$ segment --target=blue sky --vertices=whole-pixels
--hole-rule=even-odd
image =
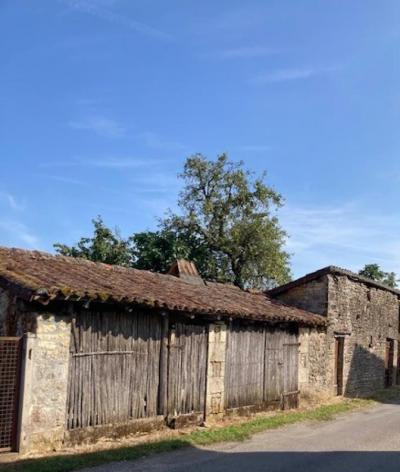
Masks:
[[[284,195],[287,204],[278,214],[290,236],[287,246],[292,256],[293,272],[296,277],[330,263],[356,270],[368,262],[378,262],[385,269],[400,272],[400,2],[396,0],[265,0],[261,1],[105,0],[0,0],[0,241],[2,245],[51,250],[53,241],[72,243],[91,232],[90,219],[101,213],[107,225],[119,227],[123,235],[155,227],[155,219],[174,206],[180,183],[176,176],[187,156],[198,151],[211,158],[224,151],[256,172],[268,170],[267,182]]]

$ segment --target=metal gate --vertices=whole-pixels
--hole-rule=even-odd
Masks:
[[[8,337],[0,337],[0,452],[17,451],[17,445],[18,406],[19,397],[20,376],[21,368],[21,358],[22,338]]]
[[[206,326],[176,322],[170,325],[168,340],[167,404],[167,411],[168,421],[172,426],[175,418],[181,415],[198,415],[204,418],[205,408],[206,379],[207,363],[208,334]]]

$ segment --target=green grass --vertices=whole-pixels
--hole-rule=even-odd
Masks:
[[[6,464],[0,464],[0,470],[20,472],[65,472],[74,471],[79,469],[117,461],[133,460],[153,454],[171,451],[185,447],[198,445],[203,446],[221,442],[242,441],[249,438],[256,433],[304,421],[324,421],[329,420],[340,414],[371,405],[375,401],[364,399],[351,399],[335,404],[323,405],[312,410],[302,411],[281,411],[269,416],[258,416],[247,421],[229,426],[209,428],[192,432],[181,438],[175,438],[151,442],[134,446],[73,455],[55,456],[44,458],[22,460],[14,463]]]

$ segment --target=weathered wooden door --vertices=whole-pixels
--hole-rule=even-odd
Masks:
[[[284,359],[282,345],[282,332],[274,330],[272,331],[266,331],[265,348],[264,381],[264,400],[269,403],[276,403],[279,405],[281,401],[281,396],[284,389],[284,371],[283,373]]]
[[[226,361],[225,384],[225,407],[233,408],[265,405],[286,408],[297,406],[298,392],[298,349],[297,334],[282,329],[268,328],[262,325],[243,325],[239,323],[232,323],[229,328]]]
[[[225,404],[227,408],[235,408],[260,404],[264,401],[263,395],[264,377],[264,353],[265,335],[263,326],[242,326],[236,323],[232,323],[229,330],[225,372]]]
[[[145,312],[125,313],[86,311],[79,314],[72,324],[68,399],[67,404],[67,426],[68,430],[118,423],[124,423],[132,420],[155,417],[158,412],[158,396],[160,376],[160,356],[162,319],[157,314]]]
[[[174,322],[169,325],[168,344],[167,385],[167,416],[170,421],[179,416],[192,414],[204,417],[205,411],[206,381],[208,334],[207,327],[203,325],[190,324],[179,322]]]
[[[387,388],[393,385],[393,379],[394,357],[394,340],[388,338],[386,341],[386,345],[385,366],[385,387]]]
[[[0,452],[17,451],[17,437],[19,390],[21,366],[22,339],[13,337],[0,337]]]
[[[285,409],[290,408],[298,408],[298,403],[299,392],[298,385],[298,368],[299,346],[296,337],[288,335],[286,340],[283,344],[283,403],[282,407]]]
[[[340,336],[335,338],[335,373],[336,393],[338,396],[343,394],[343,377],[344,355],[344,337]]]

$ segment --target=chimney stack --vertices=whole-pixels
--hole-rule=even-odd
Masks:
[[[195,265],[193,262],[182,259],[178,259],[171,267],[168,272],[168,274],[179,278],[188,283],[196,285],[204,285],[204,281],[199,274]]]

